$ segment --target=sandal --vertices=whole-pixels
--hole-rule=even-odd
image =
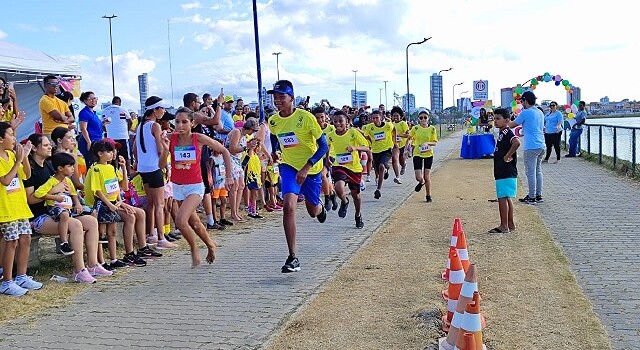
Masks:
[[[499,228],[500,227],[496,227],[488,231],[488,233],[509,233],[509,231],[504,231]]]

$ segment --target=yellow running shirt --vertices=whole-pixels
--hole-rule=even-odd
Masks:
[[[393,123],[387,122],[378,127],[373,123],[367,124],[364,129],[365,135],[370,138],[371,144],[372,153],[381,153],[390,149],[394,147],[393,133],[394,127]]]
[[[61,207],[67,209],[71,209],[74,204],[71,196],[77,196],[76,190],[71,179],[65,177],[65,181],[69,187],[69,191],[61,194],[64,198],[64,201],[60,202],[57,202],[53,200],[46,200],[45,203],[46,206],[56,206]],[[53,176],[50,176],[49,180],[35,190],[34,195],[37,198],[41,198],[48,194],[51,189],[60,183],[58,179]]]
[[[330,132],[331,133],[335,133],[335,126],[331,124],[327,124],[327,126],[323,129],[323,133],[328,136]],[[331,157],[335,158],[336,156],[335,150],[332,148],[331,148],[329,153]]]
[[[27,179],[23,165],[20,163],[17,173],[8,186],[0,184],[0,223],[2,223],[31,218],[33,215],[27,203],[26,191],[22,181]],[[4,176],[9,173],[16,161],[16,156],[13,150],[5,150],[8,160],[6,160],[0,157],[0,176]]]
[[[433,151],[433,147],[426,144],[428,142],[438,142],[436,129],[433,125],[425,128],[419,125],[416,125],[411,129],[410,134],[414,150],[413,151],[413,156],[424,158],[432,157],[434,155]]]
[[[90,191],[85,188],[86,192],[91,192],[95,197],[95,192],[100,191],[104,194],[107,199],[112,202],[117,200],[120,193],[120,187],[119,183],[122,179],[122,173],[109,164],[104,164],[94,163],[88,172],[86,183],[90,183]]]
[[[350,170],[355,173],[361,173],[363,169],[360,160],[359,152],[355,150],[351,152],[347,151],[348,146],[357,147],[369,147],[368,142],[365,138],[359,131],[352,129],[348,129],[345,134],[339,135],[334,131],[327,135],[332,154],[336,154],[336,158],[333,164],[334,167],[339,166]]]
[[[271,133],[277,136],[282,154],[282,162],[291,166],[297,170],[301,170],[318,148],[317,141],[322,135],[322,131],[314,115],[307,111],[296,108],[293,114],[285,118],[277,114],[269,118],[269,126]],[[307,174],[312,175],[319,173],[323,167],[322,161],[318,161],[311,168]]]
[[[405,147],[407,142],[407,137],[400,137],[400,135],[403,135],[409,131],[409,126],[407,122],[403,120],[399,121],[401,122],[394,123],[394,125],[396,129],[397,134],[396,139],[397,139],[398,147],[401,148]]]

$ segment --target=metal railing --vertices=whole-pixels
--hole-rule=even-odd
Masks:
[[[636,127],[620,126],[601,124],[585,124],[579,142],[579,151],[589,159],[595,161],[599,164],[611,167],[615,170],[632,177],[639,176],[637,169],[637,156],[640,149],[637,139],[640,134],[640,128]],[[565,130],[562,140],[566,150],[569,146],[570,131]]]

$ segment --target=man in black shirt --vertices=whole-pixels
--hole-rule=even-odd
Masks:
[[[508,125],[510,118],[509,112],[505,109],[500,108],[495,111],[494,125],[500,129],[494,153],[494,173],[496,192],[499,204],[500,221],[500,226],[490,230],[489,233],[507,233],[515,229],[512,198],[515,198],[517,194],[517,156],[516,152],[520,145],[520,142]]]

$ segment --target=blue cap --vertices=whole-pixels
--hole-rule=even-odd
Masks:
[[[278,93],[287,94],[293,97],[295,97],[292,83],[290,81],[286,80],[279,80],[273,85],[273,89],[267,91],[267,94],[271,94]]]

